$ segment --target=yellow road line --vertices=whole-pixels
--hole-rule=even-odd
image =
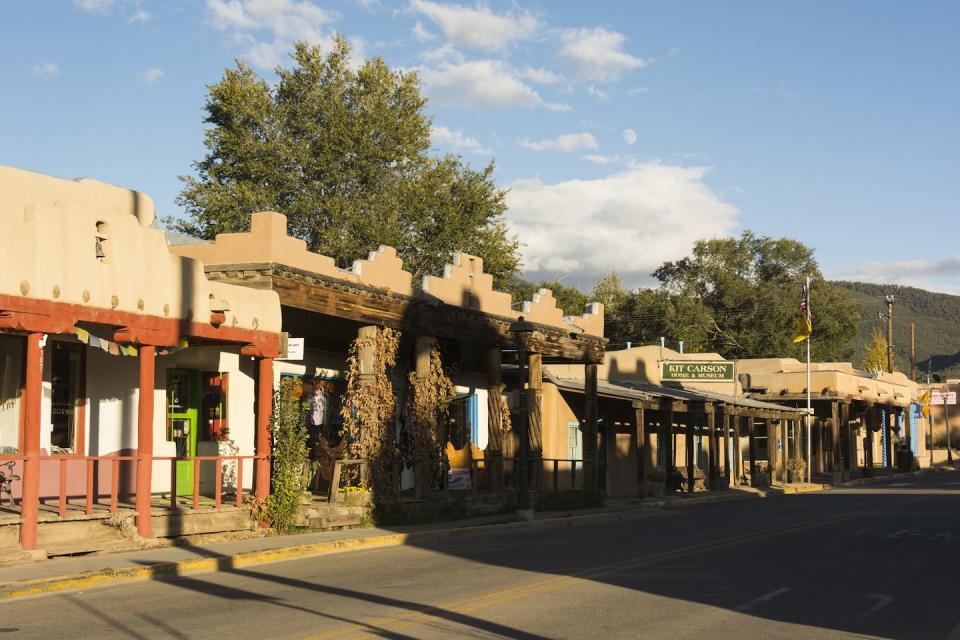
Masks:
[[[504,589],[485,591],[435,605],[424,605],[422,610],[371,619],[364,623],[349,625],[316,635],[306,636],[310,640],[323,640],[336,637],[358,637],[372,632],[371,627],[381,628],[389,624],[393,632],[430,622],[446,620],[446,616],[428,611],[441,609],[446,613],[463,613],[554,591],[588,581],[670,559],[709,551],[843,521],[931,499],[935,496],[926,496],[886,505],[807,521],[799,524],[785,525],[751,533],[734,536],[722,540],[690,545],[677,549],[642,556],[629,560],[611,562],[565,576],[556,576]]]

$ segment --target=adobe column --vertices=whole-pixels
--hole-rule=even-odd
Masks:
[[[259,358],[258,363],[256,423],[255,441],[257,458],[255,462],[255,497],[264,502],[270,494],[270,457],[271,453],[270,422],[272,407],[273,385],[273,358]]]
[[[146,538],[151,536],[151,516],[150,512],[152,484],[153,446],[153,424],[156,350],[154,346],[143,345],[139,349],[139,375],[137,460],[136,483],[136,517],[137,531],[140,536]]]
[[[37,530],[39,503],[40,461],[40,412],[42,392],[42,354],[41,341],[43,334],[38,332],[27,334],[26,359],[26,375],[24,393],[24,440],[22,449],[25,458],[22,485],[20,542],[23,550],[33,550],[37,548]]]

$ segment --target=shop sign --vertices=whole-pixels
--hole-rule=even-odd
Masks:
[[[734,362],[717,360],[705,361],[683,360],[685,361],[661,361],[661,381],[722,382],[734,382]]]
[[[281,340],[281,353],[284,356],[276,359],[278,360],[299,361],[303,360],[304,356],[305,338],[301,337],[286,337],[286,344],[285,355],[283,352],[283,345]]]
[[[930,398],[930,405],[957,405],[957,395],[955,391],[948,392],[936,391],[932,391]]]

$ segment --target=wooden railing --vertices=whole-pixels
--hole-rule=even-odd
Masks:
[[[85,492],[83,496],[84,513],[89,516],[100,503],[101,494],[99,488],[99,474],[105,464],[109,466],[110,479],[109,500],[109,513],[118,512],[121,495],[120,478],[121,464],[132,463],[134,478],[136,464],[141,460],[140,456],[132,455],[85,456],[48,454],[39,457],[42,480],[44,469],[54,462],[57,469],[57,509],[59,517],[65,517],[70,500],[73,496],[68,493],[70,467],[82,462],[85,467]],[[220,509],[223,503],[223,462],[236,461],[237,473],[233,501],[238,508],[243,506],[243,493],[244,461],[251,460],[252,464],[266,457],[253,455],[237,456],[195,456],[183,458],[154,456],[152,462],[170,462],[170,472],[169,509],[174,510],[179,509],[177,486],[177,463],[193,462],[192,495],[191,507],[195,511],[200,508],[200,485],[201,467],[203,463],[213,463],[215,467],[213,499],[215,508]],[[19,476],[23,477],[22,468],[27,456],[2,454],[0,462],[12,460],[21,464]],[[136,492],[126,492],[123,497],[134,497]],[[46,502],[51,498],[42,496],[41,501]]]

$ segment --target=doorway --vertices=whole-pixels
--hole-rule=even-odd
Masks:
[[[167,428],[166,437],[168,442],[174,442],[176,446],[176,485],[175,490],[177,495],[193,495],[195,460],[185,460],[197,455],[197,439],[200,398],[200,372],[183,369],[169,369],[166,375],[166,396]]]

